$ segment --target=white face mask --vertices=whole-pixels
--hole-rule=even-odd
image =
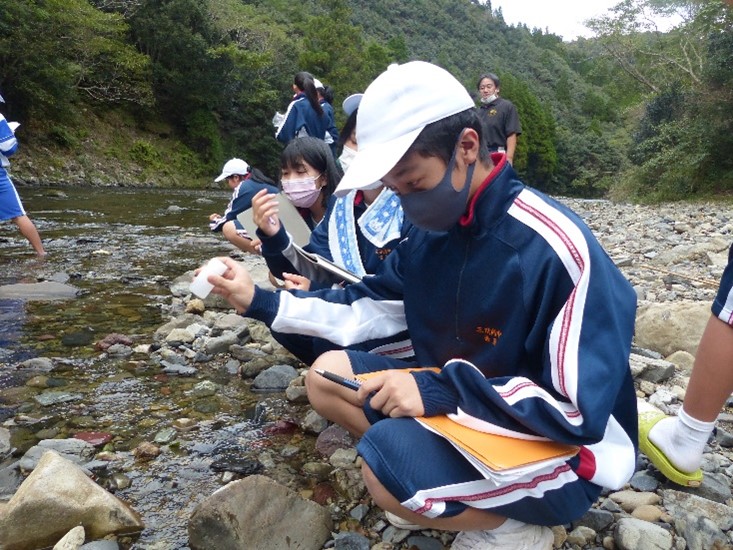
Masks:
[[[481,97],[480,101],[485,104],[491,103],[493,101],[498,98],[498,95],[495,93],[488,97]]]
[[[353,160],[357,153],[357,151],[351,148],[344,146],[341,154],[338,159],[340,163],[344,173],[346,173]]]
[[[320,195],[321,189],[317,186],[316,181],[320,176],[309,176],[281,181],[283,192],[293,204],[294,206],[302,208],[310,208],[315,202]]]

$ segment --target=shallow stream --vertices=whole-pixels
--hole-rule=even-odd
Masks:
[[[137,343],[152,343],[152,333],[167,320],[164,306],[172,301],[168,286],[175,278],[201,265],[209,257],[228,254],[234,250],[221,236],[208,231],[208,214],[225,210],[229,192],[160,189],[20,187],[19,191],[27,211],[40,231],[49,256],[39,261],[28,244],[10,221],[0,225],[0,285],[55,280],[81,289],[76,299],[50,302],[0,299],[0,424],[10,425],[13,446],[17,448],[14,459],[42,439],[70,437],[79,432],[102,432],[112,437],[105,447],[118,457],[114,470],[125,475],[98,473],[100,483],[131,504],[142,515],[147,528],[140,537],[120,540],[123,548],[174,549],[187,548],[187,520],[195,506],[223,484],[221,471],[257,467],[270,456],[268,468],[280,471],[280,478],[296,477],[299,465],[307,460],[313,446],[287,419],[289,405],[281,394],[253,395],[232,365],[213,361],[200,365],[198,378],[168,376],[144,361],[110,357],[95,349],[94,344],[110,333],[122,333]],[[14,366],[31,357],[53,358],[55,370],[37,379]],[[164,454],[149,462],[136,461],[132,452],[142,441],[157,441]],[[65,393],[70,398],[48,405],[37,402],[37,395],[51,390]],[[197,396],[193,387],[204,378],[221,388],[215,395]],[[282,411],[280,423],[259,424],[263,411]],[[175,431],[172,427],[181,418],[194,420],[196,429]],[[286,456],[275,449],[290,448]],[[216,461],[224,465],[219,469],[211,466]]]

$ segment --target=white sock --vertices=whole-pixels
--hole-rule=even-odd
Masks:
[[[681,408],[677,417],[665,418],[652,427],[649,433],[649,439],[668,459],[671,463],[681,471],[687,473],[692,473],[700,467],[704,447],[714,428],[715,422],[706,422],[693,418]]]

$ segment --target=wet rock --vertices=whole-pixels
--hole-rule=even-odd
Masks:
[[[196,368],[191,366],[176,364],[172,364],[164,361],[160,363],[164,367],[163,371],[165,374],[183,376],[194,376],[199,372]]]
[[[235,344],[230,347],[229,352],[233,357],[241,361],[247,362],[257,358],[262,358],[268,356],[262,350],[251,345],[244,346],[244,345]]]
[[[205,309],[205,304],[201,299],[195,298],[186,303],[185,312],[188,313],[196,314],[200,315],[204,313]]]
[[[249,335],[249,325],[248,320],[240,315],[233,313],[220,316],[216,320],[212,328],[212,335],[216,336],[230,331],[235,332],[238,336],[241,339]]]
[[[144,442],[139,445],[133,450],[133,454],[137,460],[143,461],[147,461],[152,460],[158,456],[159,456],[161,452],[159,447],[149,442]]]
[[[106,351],[112,346],[116,344],[121,344],[125,346],[131,347],[133,343],[132,339],[127,336],[117,333],[110,333],[101,340],[95,344],[95,348],[99,351]]]
[[[121,344],[113,344],[107,349],[107,353],[111,356],[116,357],[127,357],[133,354],[133,350],[131,347]]]
[[[191,343],[195,340],[196,334],[187,327],[185,328],[178,328],[171,330],[169,334],[165,337],[165,341],[169,344],[177,345],[182,343],[184,344]]]
[[[189,418],[179,418],[173,421],[173,428],[177,430],[177,431],[186,432],[193,430],[197,428],[197,424],[196,420]]]
[[[180,328],[185,328],[195,323],[202,321],[202,316],[191,314],[185,314],[170,320],[157,329],[154,334],[155,338],[159,341],[164,339],[173,329]]]
[[[84,527],[90,538],[101,538],[109,534],[138,533],[144,528],[140,516],[130,507],[103,489],[88,477],[80,468],[53,451],[48,451],[44,455],[34,472],[26,479],[4,509],[0,519],[0,538],[7,549],[26,550],[53,545],[70,530],[79,525]]]
[[[307,390],[304,385],[300,384],[290,384],[285,391],[286,398],[291,402],[296,403],[308,403]]]
[[[239,370],[239,374],[242,378],[247,379],[254,378],[273,365],[272,359],[264,356],[262,357],[257,357],[244,363]]]
[[[68,347],[80,347],[90,345],[94,339],[95,335],[93,331],[89,330],[81,330],[64,334],[61,339],[62,344]]]
[[[35,469],[43,457],[48,451],[52,451],[62,458],[74,464],[83,464],[89,461],[94,455],[95,449],[93,445],[79,439],[70,438],[68,439],[49,439],[41,441],[37,445],[32,447],[24,454],[19,463],[20,469],[27,472]]]
[[[21,473],[18,463],[18,461],[3,468],[0,468],[0,501],[2,501],[10,499],[20,486],[24,479],[25,479]]]
[[[333,548],[336,550],[370,550],[370,540],[366,537],[358,533],[348,532],[337,534],[334,540],[334,544]]]
[[[311,501],[304,500],[292,491],[264,476],[255,475],[242,480],[230,483],[209,497],[196,508],[190,518],[188,529],[190,547],[194,550],[208,550],[214,548],[247,548],[253,550],[270,550],[274,548],[321,548],[330,537],[332,521],[328,510]]]
[[[73,437],[76,439],[79,439],[88,443],[96,447],[103,445],[112,440],[112,435],[108,433],[104,432],[76,432]]]
[[[165,428],[157,433],[154,438],[154,442],[160,444],[169,444],[177,438],[177,431],[172,427],[170,428]]]
[[[18,366],[19,369],[29,370],[34,371],[43,372],[47,373],[53,371],[54,365],[52,359],[44,357],[37,357],[39,358],[34,358],[21,362]]]
[[[119,544],[114,540],[101,540],[88,543],[81,546],[80,550],[119,550]]]
[[[337,449],[329,458],[329,462],[334,468],[351,469],[358,467],[356,464],[357,454],[355,447],[350,449]]]
[[[72,401],[77,401],[82,399],[83,395],[78,393],[58,391],[49,391],[38,395],[34,396],[35,401],[44,406],[49,406]]]
[[[220,390],[220,386],[208,380],[205,380],[195,385],[193,389],[188,394],[195,398],[199,398],[206,397],[216,395]]]
[[[131,481],[129,477],[119,472],[112,475],[111,480],[115,488],[119,490],[123,490],[127,488],[131,485]]]
[[[0,299],[18,299],[30,301],[49,301],[70,300],[77,296],[79,289],[70,285],[51,281],[44,281],[36,283],[22,283],[6,285],[0,285]]]
[[[329,421],[320,415],[315,410],[310,410],[303,419],[301,423],[301,428],[305,433],[318,434],[325,430],[329,426]]]
[[[0,462],[9,455],[12,449],[11,442],[11,436],[10,431],[6,428],[0,427]]]
[[[204,351],[209,354],[214,355],[227,352],[230,346],[240,343],[240,340],[238,334],[230,331],[219,336],[208,339],[204,346]]]
[[[262,464],[257,460],[244,457],[239,457],[233,454],[226,454],[215,460],[210,467],[212,470],[221,472],[226,471],[237,473],[243,476],[247,476],[259,473],[264,469]]]
[[[330,465],[322,462],[309,462],[303,465],[302,470],[305,475],[315,478],[318,482],[326,481],[329,477],[333,469]]]
[[[260,373],[254,380],[253,385],[253,389],[261,391],[284,391],[293,379],[297,378],[298,374],[297,370],[293,367],[289,365],[275,365]]]

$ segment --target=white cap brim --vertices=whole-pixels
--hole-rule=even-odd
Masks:
[[[351,116],[352,113],[358,108],[364,94],[362,93],[357,93],[351,95],[344,99],[342,106],[343,110],[347,116]]]
[[[334,193],[338,197],[342,197],[352,190],[372,188],[382,184],[381,180],[401,159],[425,127],[421,127],[390,141],[371,145],[358,150],[347,171],[342,178]]]
[[[219,182],[231,175],[231,174],[224,172],[218,176],[214,181],[215,182]]]

